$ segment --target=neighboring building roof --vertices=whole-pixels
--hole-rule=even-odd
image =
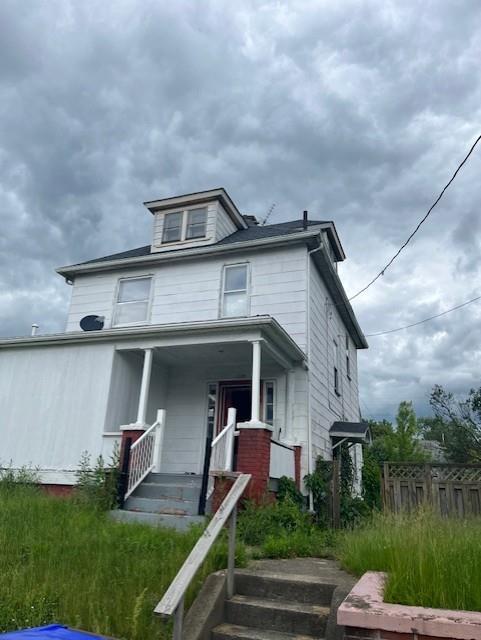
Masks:
[[[287,222],[262,226],[259,225],[236,231],[218,242],[211,246],[227,245],[242,242],[249,242],[253,240],[287,236],[294,233],[298,233],[304,231],[303,220],[296,220]],[[146,256],[151,254],[151,244],[118,253],[112,254],[78,263],[71,266],[77,266],[114,260],[118,260]],[[318,221],[308,220],[308,226],[317,226],[325,224],[330,224],[330,221]],[[185,247],[169,251],[169,253],[180,252],[185,251]]]

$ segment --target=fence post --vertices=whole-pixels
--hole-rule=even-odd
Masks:
[[[432,468],[431,464],[427,463],[426,462],[424,471],[425,481],[426,492],[425,501],[430,507],[434,508],[433,499],[433,493],[432,472]]]
[[[392,510],[394,506],[390,504],[389,487],[389,465],[388,461],[383,463],[382,485],[381,487],[383,503],[383,510]]]
[[[340,528],[340,489],[339,476],[340,468],[339,459],[334,458],[332,462],[332,476],[331,483],[332,505],[332,526],[335,528]]]

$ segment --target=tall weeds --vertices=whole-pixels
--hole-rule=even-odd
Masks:
[[[345,567],[359,575],[369,570],[386,571],[389,575],[385,598],[388,602],[431,607],[481,611],[481,519],[462,520],[442,518],[428,511],[421,511],[413,515],[376,515],[368,525],[343,535],[339,548],[339,555]]]
[[[145,526],[115,523],[96,509],[73,500],[52,498],[27,485],[13,487],[10,482],[6,488],[0,481],[0,632],[45,624],[55,621],[125,640],[169,638],[165,625],[153,616],[153,608],[164,592],[200,535],[199,529],[183,533]],[[226,541],[220,541],[215,547],[197,576],[187,599],[192,598],[207,574],[227,565]]]

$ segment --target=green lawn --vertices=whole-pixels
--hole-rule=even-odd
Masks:
[[[0,487],[0,632],[57,621],[86,630],[129,640],[151,640],[169,637],[165,624],[152,616],[153,609],[200,535],[199,529],[183,534],[164,529],[156,529],[145,526],[115,523],[102,514],[68,499],[51,498],[29,488],[4,488]],[[208,573],[226,567],[226,543],[218,542],[198,575],[189,596],[190,600]]]
[[[345,568],[360,576],[367,570],[386,571],[390,575],[385,598],[388,602],[431,607],[481,611],[481,519],[466,520],[442,519],[432,514],[421,512],[411,516],[377,516],[367,525],[344,535],[339,542],[338,553]]]

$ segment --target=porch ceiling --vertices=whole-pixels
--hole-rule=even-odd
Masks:
[[[188,366],[193,364],[198,365],[205,365],[212,366],[229,364],[230,365],[249,368],[252,362],[252,346],[250,342],[241,342],[235,343],[229,342],[227,343],[184,345],[169,347],[154,348],[154,362],[160,362],[164,364],[171,365]],[[276,367],[280,364],[265,347],[262,351],[262,365],[268,367]]]

